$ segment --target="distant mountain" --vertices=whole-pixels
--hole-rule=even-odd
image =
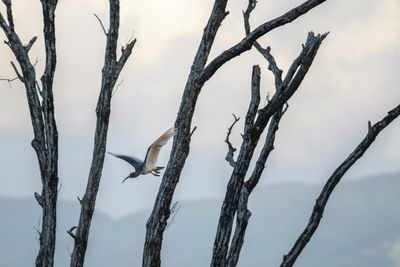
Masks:
[[[315,235],[299,258],[295,266],[308,267],[318,266],[331,267],[352,267],[356,266],[371,267],[400,266],[400,173],[372,177],[341,183],[333,194],[325,212],[324,217]],[[252,195],[250,206],[252,215],[238,266],[279,266],[283,255],[288,252],[293,243],[305,226],[321,187],[301,184],[286,184],[271,186],[259,189]],[[175,267],[187,267],[208,266],[220,207],[221,199],[195,202],[182,202],[173,222],[167,230],[164,239],[162,254],[162,266]],[[141,266],[142,249],[144,241],[145,226],[150,210],[115,220],[100,212],[95,213],[85,265],[89,267],[132,266]],[[37,234],[35,230],[40,222],[40,209],[33,199],[20,199],[0,198],[0,266],[6,267],[33,266],[38,247]],[[64,231],[76,223],[79,210],[78,204],[60,201],[56,262],[56,266],[69,266],[69,253],[72,249],[72,240]]]

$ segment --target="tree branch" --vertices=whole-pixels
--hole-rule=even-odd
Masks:
[[[400,115],[400,105],[391,110],[384,118],[373,125],[373,126],[369,123],[367,135],[356,148],[342,163],[333,173],[329,178],[317,199],[308,223],[304,230],[301,234],[288,254],[284,256],[283,261],[280,266],[283,267],[288,267],[292,266],[317,229],[322,218],[323,213],[330,196],[338,183],[345,174],[354,164],[359,159],[360,159],[370,146],[375,140],[379,133]]]
[[[2,0],[7,8],[7,13],[8,25],[0,12],[0,26],[4,32],[7,38],[6,44],[8,45],[14,54],[20,66],[21,75],[13,63],[12,66],[18,77],[25,85],[30,115],[34,133],[34,138],[32,144],[38,159],[42,184],[42,191],[40,195],[36,192],[35,196],[43,211],[42,220],[42,229],[39,239],[40,243],[39,252],[36,258],[36,266],[49,267],[53,266],[54,261],[56,226],[56,205],[58,189],[58,170],[57,166],[58,158],[58,145],[57,130],[54,115],[54,110],[52,88],[53,79],[56,61],[55,62],[54,12],[57,4],[57,0],[49,1],[41,1],[43,14],[45,47],[46,51],[46,63],[45,72],[42,78],[43,88],[42,103],[41,103],[37,86],[37,82],[35,69],[28,55],[29,50],[35,41],[35,37],[31,39],[27,46],[23,45],[18,35],[14,30],[14,25],[10,0]]]
[[[274,29],[280,27],[293,21],[299,17],[303,15],[315,7],[326,1],[327,0],[309,0],[291,10],[279,17],[269,21],[259,26],[239,42],[237,44],[226,50],[210,62],[205,68],[202,73],[201,77],[199,77],[200,83],[206,81],[225,63],[235,57],[248,50],[250,50],[256,40],[260,37],[264,35]]]
[[[192,136],[197,129],[197,126],[195,126],[191,131],[189,136],[189,140],[190,140]]]
[[[39,193],[35,192],[34,191],[34,196],[39,205],[43,208],[43,199],[41,195]]]
[[[76,238],[75,234],[73,232],[77,227],[78,226],[74,226],[72,227],[68,230],[66,231],[75,241]]]
[[[175,123],[175,127],[177,130],[177,135],[175,136],[169,161],[164,174],[151,215],[146,225],[146,239],[144,247],[143,262],[143,266],[160,266],[161,262],[160,256],[164,230],[168,219],[170,215],[170,207],[173,195],[190,149],[190,134],[191,124],[196,104],[199,95],[206,81],[214,74],[217,69],[229,60],[247,50],[249,50],[256,39],[275,28],[290,22],[326,0],[310,0],[279,18],[262,25],[236,45],[229,49],[213,60],[205,67],[209,54],[217,32],[224,18],[228,15],[226,10],[227,0],[215,0],[212,12],[207,23],[188,78],[185,87],[181,103]],[[288,92],[285,97],[281,97],[275,104],[275,109],[279,109],[285,103],[288,98]]]
[[[16,73],[16,77],[12,78],[0,78],[0,81],[4,81],[8,82],[10,89],[12,88],[11,85],[12,82],[18,79],[22,82],[24,82],[24,80],[22,76],[21,75],[13,62],[12,61],[10,62],[13,68],[15,73]]]
[[[261,73],[260,68],[258,65],[254,65],[256,66],[253,66],[252,74],[251,89],[251,98],[247,113],[246,115],[244,132],[245,136],[250,130],[251,132],[253,125],[254,127],[254,121],[257,114],[258,109],[260,101],[260,77]]]
[[[198,77],[205,65],[218,30],[223,20],[228,14],[225,10],[227,4],[227,0],[215,0],[213,8],[204,31],[186,83],[183,95],[182,100],[174,126],[177,131],[172,147],[171,155],[164,174],[154,206],[152,213],[146,225],[146,237],[143,255],[143,266],[161,266],[161,247],[164,233],[170,213],[170,207],[173,195],[190,148],[191,124],[197,99],[200,92],[204,84],[198,83]]]
[[[228,146],[228,150],[225,160],[228,161],[231,166],[234,167],[236,163],[234,159],[234,154],[236,150],[236,148],[234,148],[229,140],[230,135],[232,130],[234,126],[240,119],[240,117],[236,117],[235,114],[232,114],[234,118],[234,121],[228,129],[227,135],[225,140],[225,144],[226,142]]]
[[[95,16],[101,26],[102,29],[105,35],[107,36],[108,34],[101,20],[97,15],[97,14],[94,13],[93,15]]]
[[[315,36],[313,33],[309,33],[307,40],[299,56],[291,66],[295,65],[298,70],[292,80],[289,81],[287,85],[283,82],[281,87],[274,96],[268,103],[266,107],[262,109],[258,112],[258,117],[252,125],[245,133],[237,161],[227,186],[227,189],[221,210],[217,231],[214,243],[211,266],[225,266],[226,264],[228,249],[234,217],[237,210],[240,194],[248,168],[259,139],[270,119],[275,113],[282,109],[284,105],[288,100],[297,90],[308,71],[318,50],[320,45],[324,39],[326,35],[319,35]]]
[[[243,186],[241,190],[239,199],[239,203],[236,215],[236,226],[229,250],[228,256],[226,262],[226,267],[235,267],[239,259],[240,254],[242,246],[244,242],[245,232],[247,228],[248,222],[251,216],[251,212],[247,208],[248,199],[250,194],[247,190],[247,187]]]
[[[117,61],[117,47],[120,16],[120,5],[119,0],[109,0],[109,9],[110,23],[107,35],[104,63],[102,70],[102,81],[96,109],[96,116],[97,116],[92,159],[90,170],[85,193],[82,199],[78,199],[81,205],[81,210],[79,220],[74,239],[74,248],[71,257],[71,267],[83,267],[85,256],[91,224],[95,208],[95,204],[101,178],[103,167],[106,148],[107,137],[111,106],[111,100],[114,88],[120,73],[130,55],[136,40],[130,41],[122,52],[121,58]]]
[[[37,39],[37,36],[34,36],[34,38],[33,36],[29,42],[25,47],[26,52],[28,53],[31,48]]]
[[[5,6],[6,6],[6,10],[7,14],[8,25],[11,31],[14,31],[14,24],[12,10],[12,5],[11,0],[2,0]]]
[[[277,111],[272,117],[265,142],[252,174],[248,180],[244,183],[241,189],[238,204],[236,215],[236,222],[234,234],[231,243],[229,247],[229,251],[226,262],[227,262],[227,266],[233,267],[237,265],[244,240],[246,230],[251,213],[248,209],[248,203],[249,197],[255,187],[258,183],[265,167],[267,159],[274,148],[275,135],[281,118],[287,110],[288,106],[286,103],[286,106]],[[274,58],[270,52],[270,47],[264,49],[257,41],[253,44],[256,48],[264,57],[269,63],[268,69],[274,74],[275,80],[275,86],[277,93],[281,93],[280,89],[282,85],[282,70],[279,69]],[[243,11],[246,35],[250,33],[250,29],[249,18],[252,11],[256,6],[256,0],[249,0],[248,7],[244,13]]]
[[[121,55],[117,63],[117,72],[120,73],[127,60],[131,54],[133,48],[136,43],[136,39],[132,39],[134,40],[128,42],[121,50]]]
[[[24,82],[24,78],[22,76],[19,72],[13,61],[10,62],[10,63],[13,69],[16,74],[18,79],[22,82]]]
[[[258,129],[262,129],[266,125],[273,114],[286,103],[289,99],[296,91],[300,85],[308,71],[312,63],[321,44],[328,34],[326,33],[321,35],[319,34],[315,36],[313,32],[310,32],[308,35],[307,40],[299,56],[295,60],[292,64],[279,89],[279,93],[275,94],[269,102],[267,106],[260,110],[258,117],[255,123],[255,127],[257,130],[257,137],[260,132]]]
[[[54,0],[52,1],[41,1],[44,26],[43,31],[45,46],[45,51],[46,59],[44,72],[41,77],[42,89],[41,91],[35,78],[33,82],[36,95],[41,94],[42,100],[42,113],[44,124],[46,166],[46,174],[43,183],[42,197],[43,201],[43,230],[40,238],[41,246],[36,261],[36,266],[53,266],[54,262],[55,244],[56,235],[58,184],[59,179],[58,174],[58,134],[54,110],[53,83],[56,66],[56,60],[55,17],[55,12],[58,1]],[[34,36],[23,49],[27,56],[30,49],[36,40]]]
[[[238,204],[236,215],[236,222],[234,234],[229,248],[229,252],[226,261],[228,266],[232,267],[236,266],[239,259],[240,253],[244,240],[246,230],[251,213],[248,209],[248,203],[249,197],[255,187],[259,181],[266,164],[267,159],[274,148],[275,135],[281,118],[287,109],[287,106],[276,113],[272,118],[264,145],[251,176],[243,185],[241,189]]]
[[[277,90],[280,86],[282,81],[282,70],[278,67],[274,58],[271,53],[270,54],[271,49],[269,46],[265,49],[260,45],[258,41],[254,41],[254,47],[260,52],[269,63],[268,69],[274,74],[275,80],[275,86]],[[244,22],[245,31],[246,35],[249,35],[251,31],[250,30],[250,25],[249,21],[251,12],[255,9],[257,1],[255,0],[249,0],[247,9],[243,12]]]
[[[13,77],[15,78],[0,78],[0,81],[4,81],[8,82],[10,90],[11,89],[12,89],[11,83],[19,78],[17,77]]]

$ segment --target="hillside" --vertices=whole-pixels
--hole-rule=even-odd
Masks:
[[[338,186],[329,203],[319,229],[295,265],[302,267],[322,266],[326,267],[341,266],[359,266],[370,267],[400,266],[400,174],[390,174],[344,182]],[[252,214],[239,266],[279,266],[282,257],[289,249],[306,224],[314,202],[320,190],[321,185],[315,186],[300,184],[284,184],[262,188],[254,192],[250,207]],[[182,202],[174,221],[167,230],[164,241],[162,255],[163,266],[175,267],[184,266],[208,266],[221,200],[208,200],[196,202]],[[87,257],[86,266],[93,267],[119,266],[140,266],[145,226],[150,211],[146,211],[115,220],[100,212],[96,212]],[[0,198],[0,266],[9,267],[32,266],[38,247],[37,234],[35,230],[40,221],[40,209],[33,199],[18,199]],[[72,249],[72,239],[64,232],[76,222],[79,210],[77,203],[59,202],[58,242],[56,260],[56,266],[69,266],[69,253]]]

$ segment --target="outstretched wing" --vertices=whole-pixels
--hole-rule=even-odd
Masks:
[[[115,154],[110,152],[106,152],[108,153],[127,162],[132,165],[135,169],[135,171],[139,170],[141,166],[143,163],[144,162],[139,159],[134,157],[119,154]]]
[[[176,132],[175,132],[174,128],[170,128],[157,139],[148,149],[145,159],[145,164],[144,169],[147,170],[151,170],[155,168],[157,163],[158,157],[161,147],[167,143],[170,138],[174,136]]]

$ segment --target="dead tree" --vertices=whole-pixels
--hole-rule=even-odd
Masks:
[[[42,230],[40,234],[40,246],[39,253],[36,259],[36,266],[53,266],[54,260],[56,229],[56,207],[58,188],[58,176],[57,172],[58,162],[58,136],[54,113],[53,94],[53,81],[56,63],[55,26],[55,11],[57,4],[57,0],[41,0],[43,12],[44,31],[46,62],[44,73],[41,78],[41,87],[37,81],[35,67],[28,55],[30,49],[36,41],[36,37],[32,38],[27,45],[23,45],[17,33],[15,32],[11,0],[2,0],[6,8],[7,15],[6,20],[0,12],[0,25],[7,38],[6,44],[11,48],[20,66],[21,73],[13,62],[10,62],[19,80],[25,84],[28,102],[34,133],[32,144],[38,158],[43,187],[41,194],[35,192],[34,196],[43,209]],[[74,248],[71,258],[71,266],[83,266],[88,237],[103,166],[106,147],[106,142],[110,111],[112,92],[119,75],[131,53],[137,39],[130,41],[121,49],[121,56],[117,60],[117,48],[119,24],[119,0],[109,0],[110,6],[110,22],[109,31],[105,30],[101,21],[99,21],[107,38],[104,65],[102,71],[102,82],[96,110],[97,119],[93,155],[86,191],[81,201],[81,212],[78,226],[67,231],[74,239]],[[9,82],[16,79],[8,79]],[[76,233],[72,232],[76,229]]]
[[[74,248],[71,257],[71,267],[79,267],[83,266],[84,262],[91,222],[95,207],[96,198],[100,183],[106,149],[106,144],[110,113],[112,93],[119,75],[131,53],[137,39],[128,42],[121,50],[120,58],[117,58],[117,48],[120,17],[120,7],[119,0],[109,0],[109,27],[108,31],[104,30],[103,24],[101,23],[106,36],[106,47],[104,63],[102,71],[102,81],[96,109],[96,115],[97,117],[92,160],[87,184],[85,193],[83,197],[80,201],[81,209],[79,221],[77,227],[72,227],[68,232],[74,239]],[[76,233],[72,232],[76,228]]]
[[[227,266],[237,266],[247,227],[251,214],[250,210],[248,210],[248,203],[250,195],[257,184],[266,165],[266,162],[270,154],[274,149],[275,136],[277,131],[279,128],[279,124],[282,117],[288,109],[288,105],[285,106],[277,110],[277,111],[272,117],[269,123],[268,129],[265,141],[262,149],[252,173],[247,181],[243,183],[239,194],[239,198],[236,210],[236,222],[234,234],[230,243],[226,263]],[[270,47],[264,48],[257,42],[255,42],[254,46],[268,62],[268,69],[273,73],[275,81],[275,89],[277,93],[280,93],[280,89],[282,86],[282,71],[278,66],[274,58],[270,52],[271,48]],[[256,0],[249,0],[248,6],[245,12],[243,12],[245,29],[247,35],[250,31],[249,17],[256,5]],[[257,82],[252,82],[252,99],[255,99],[254,95],[259,95],[259,74],[254,78],[254,68],[253,70],[253,80],[256,79]],[[228,154],[233,154],[229,146]],[[235,168],[235,165],[230,162],[231,166]],[[260,72],[257,68],[256,72]]]
[[[250,105],[246,117],[243,139],[239,156],[236,162],[229,161],[230,165],[234,167],[232,175],[227,187],[226,193],[221,210],[213,251],[211,266],[236,266],[244,240],[246,230],[251,214],[247,207],[250,194],[258,183],[267,161],[268,157],[274,148],[275,135],[279,127],[279,123],[287,108],[282,105],[276,109],[274,114],[265,120],[260,125],[260,115],[255,121],[257,113],[261,113],[272,105],[277,98],[287,90],[297,91],[312,62],[321,43],[327,34],[315,36],[310,33],[299,56],[294,61],[284,79],[282,81],[282,70],[278,67],[276,62],[270,51],[270,47],[264,48],[257,42],[254,43],[255,48],[261,53],[268,63],[268,69],[273,73],[275,80],[275,87],[276,93],[266,107],[259,109],[260,81],[260,70],[258,66],[253,68],[253,73]],[[260,135],[264,130],[269,122],[269,125],[265,142],[252,173],[247,181],[244,180],[247,173],[247,169],[253,156],[254,150],[258,143]],[[249,0],[247,9],[243,14],[246,35],[250,33],[249,16],[256,6],[256,0]],[[232,239],[231,234],[235,214],[236,220],[235,230]],[[230,145],[227,153],[233,156],[232,145]],[[245,170],[238,172],[236,168],[241,166]],[[257,140],[252,140],[257,132]],[[300,82],[294,82],[297,78]],[[246,157],[240,155],[242,154],[247,155]],[[227,132],[229,137],[230,131]]]
[[[226,194],[221,211],[219,223],[214,246],[213,257],[211,266],[236,266],[244,240],[246,229],[251,213],[248,209],[248,203],[250,195],[254,188],[257,184],[264,169],[269,155],[274,148],[275,133],[278,129],[279,123],[286,110],[282,107],[276,111],[270,120],[265,142],[252,173],[248,179],[244,182],[245,174],[241,177],[234,175],[234,171],[229,182]],[[388,112],[387,116],[373,126],[369,123],[368,131],[367,135],[357,148],[350,155],[338,168],[328,180],[315,204],[314,209],[307,226],[296,242],[290,252],[285,256],[281,266],[283,267],[292,266],[302,250],[311,238],[317,228],[322,217],[323,212],[330,195],[341,178],[345,173],[364,153],[372,143],[381,130],[382,130],[400,115],[400,105]],[[250,132],[251,134],[260,129],[252,129],[257,123],[253,123],[259,102],[259,69],[256,65],[253,69],[252,90],[251,99],[245,122],[244,136],[241,149],[246,148],[246,133]],[[283,81],[281,77],[282,72],[278,67],[274,58],[270,52],[270,47],[263,49],[259,43],[255,42],[254,46],[264,57],[268,62],[268,68],[274,75],[275,79],[276,95],[281,94],[286,85],[284,84],[288,79],[287,75]],[[235,168],[237,164],[241,164],[248,159],[239,157],[236,162],[233,157],[236,150],[229,141],[229,136],[235,123],[239,120],[235,116],[235,121],[228,129],[226,141],[228,145],[227,161]],[[244,12],[245,28],[247,34],[250,32],[249,17],[256,4],[256,0],[249,0],[248,9]],[[305,58],[302,60],[297,58],[289,69],[288,76],[296,62],[307,61],[312,62],[312,58]],[[233,216],[236,215],[236,220],[235,231],[231,238],[231,230],[233,226]],[[304,46],[303,44],[303,52],[310,40],[309,38]],[[265,108],[268,108],[274,98],[272,99]],[[228,247],[229,245],[229,252],[227,255]]]
[[[283,261],[280,266],[283,267],[288,267],[292,266],[317,229],[322,218],[323,213],[330,196],[338,183],[347,171],[349,169],[353,166],[355,162],[363,156],[366,151],[375,140],[379,133],[397,118],[400,116],[400,105],[389,111],[385,117],[373,125],[368,121],[368,131],[365,137],[355,149],[334,172],[327,181],[315,203],[311,216],[307,225],[296,241],[289,253],[283,257]]]
[[[13,17],[11,0],[2,0],[6,7],[7,21],[0,12],[0,25],[7,38],[6,44],[9,46],[18,62],[20,71],[12,61],[11,64],[19,80],[24,83],[27,97],[31,120],[34,133],[34,138],[31,144],[36,153],[39,165],[42,184],[42,194],[36,193],[34,195],[43,212],[42,217],[42,228],[40,232],[40,245],[39,252],[36,259],[36,266],[53,266],[54,262],[54,257],[56,237],[56,210],[58,187],[58,135],[54,112],[53,93],[53,79],[56,66],[55,29],[55,12],[57,4],[57,0],[41,0],[44,26],[43,31],[45,43],[45,49],[46,59],[44,72],[40,79],[41,85],[37,80],[34,64],[29,57],[29,51],[35,42],[37,37],[33,37],[25,46],[16,32]]]
[[[222,206],[217,231],[214,244],[211,266],[226,266],[229,243],[235,214],[238,210],[238,227],[244,222],[247,226],[247,221],[250,215],[246,208],[249,195],[257,183],[264,168],[266,160],[273,147],[274,136],[278,126],[279,121],[284,112],[284,105],[297,90],[308,71],[322,42],[325,38],[327,34],[319,35],[316,36],[311,32],[308,37],[299,56],[295,59],[283,81],[277,78],[279,86],[276,90],[276,93],[264,108],[259,109],[259,80],[260,70],[258,66],[253,68],[252,91],[250,104],[246,115],[243,138],[237,161],[235,162],[231,177],[228,183],[224,200]],[[244,184],[245,177],[247,173],[249,166],[260,137],[268,123],[272,119],[266,141],[253,173],[249,180]],[[238,258],[244,233],[236,231],[231,246],[231,250],[229,254],[229,266],[235,266]],[[240,215],[238,209],[239,203],[241,207]]]
[[[288,106],[287,104],[286,107],[281,108],[273,115],[269,124],[266,139],[255,166],[249,179],[242,184],[242,188],[240,189],[239,198],[236,211],[236,224],[234,233],[231,242],[230,242],[228,255],[226,259],[226,266],[236,266],[239,259],[241,249],[243,244],[248,222],[252,213],[248,209],[248,205],[249,197],[255,187],[259,181],[262,173],[266,165],[266,162],[270,154],[274,148],[275,135],[279,127],[279,123],[282,117],[287,110]],[[262,53],[269,58],[269,69],[278,71],[274,72],[277,85],[276,90],[280,88],[282,81],[280,77],[282,72],[280,70],[277,66],[274,59],[267,49]],[[253,80],[257,81],[252,83],[252,99],[255,99],[254,95],[259,95],[259,68],[253,68]],[[235,160],[233,165],[230,161],[231,167],[235,167],[236,162]],[[233,154],[231,148],[229,148],[228,154]]]
[[[143,266],[160,266],[161,262],[160,255],[163,237],[164,233],[170,213],[170,208],[173,196],[183,168],[190,149],[190,141],[192,133],[191,128],[191,124],[198,96],[206,81],[211,78],[218,69],[224,64],[230,60],[251,48],[257,39],[276,28],[291,22],[327,0],[309,0],[291,10],[279,17],[262,24],[248,34],[236,44],[223,52],[207,64],[209,54],[213,44],[216,35],[223,20],[228,14],[226,10],[227,0],[215,0],[213,8],[203,34],[186,83],[177,117],[175,123],[177,134],[174,139],[170,158],[163,177],[155,203],[151,214],[146,225],[146,236],[143,257]],[[274,111],[283,105],[286,101],[290,94],[289,90],[281,96],[268,111],[261,113],[264,119],[273,115]]]

